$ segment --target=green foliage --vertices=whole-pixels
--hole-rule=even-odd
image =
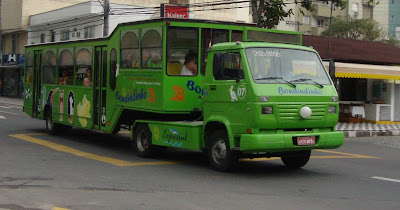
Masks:
[[[292,9],[286,9],[287,4],[297,4],[301,6],[300,12],[303,13],[303,9],[310,11],[314,11],[314,7],[313,4],[314,0],[296,0],[292,2],[285,3],[284,0],[251,0],[253,17],[253,22],[257,23],[258,27],[268,28],[272,28],[278,25],[279,21],[283,21],[285,17],[287,17],[294,14]],[[334,7],[337,7],[343,9],[347,6],[347,0],[332,0]],[[322,0],[318,2],[330,3],[331,1],[326,0]],[[371,3],[375,0],[370,0]]]
[[[392,36],[393,37],[391,37],[387,40],[381,40],[385,43],[387,43],[395,46],[400,47],[400,40]]]
[[[336,18],[332,18],[331,29],[331,37],[344,38],[348,38],[357,40],[372,41],[380,41],[383,36],[383,32],[381,28],[377,22],[371,19],[359,19],[350,17],[346,18],[342,17],[338,17]],[[320,34],[324,36],[329,36],[329,24],[327,28]]]

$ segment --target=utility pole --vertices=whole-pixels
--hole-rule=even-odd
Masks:
[[[328,45],[328,56],[330,56],[330,52],[331,38],[331,29],[332,15],[333,5],[333,1],[331,2],[330,15],[329,26],[329,30]]]
[[[108,36],[109,26],[109,13],[110,11],[109,0],[104,0],[104,4],[101,4],[100,0],[99,3],[102,5],[103,9],[104,16],[102,17],[104,17],[103,30],[103,37],[104,37]]]

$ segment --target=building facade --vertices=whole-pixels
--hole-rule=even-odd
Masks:
[[[233,3],[228,4],[217,0],[154,0],[150,1],[144,0],[109,0],[110,4],[109,17],[109,26],[105,34],[103,29],[104,9],[102,5],[106,1],[90,0],[76,0],[72,1],[60,0],[0,0],[1,4],[1,17],[0,82],[0,95],[14,97],[21,97],[23,88],[22,79],[24,63],[24,45],[31,44],[101,37],[110,33],[120,23],[160,17],[160,8],[161,4],[171,4],[188,5],[188,17],[191,18],[228,21],[237,22],[251,22],[251,16],[249,13],[249,2]]]

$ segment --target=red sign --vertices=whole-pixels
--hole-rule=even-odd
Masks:
[[[165,5],[164,9],[165,11],[164,17],[171,18],[188,18],[188,6],[181,6],[169,5]]]

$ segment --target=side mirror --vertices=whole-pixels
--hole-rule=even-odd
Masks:
[[[329,60],[329,74],[332,79],[336,78],[335,77],[335,64],[334,60],[330,59],[332,60]]]

